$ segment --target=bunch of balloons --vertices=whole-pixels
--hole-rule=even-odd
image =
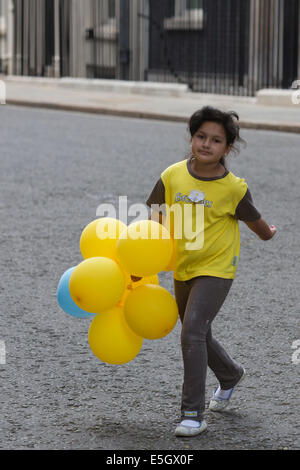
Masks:
[[[173,270],[173,242],[167,229],[156,221],[144,220],[127,225],[117,219],[105,217],[95,220],[85,227],[80,238],[80,250],[84,260],[79,264],[67,270],[60,279],[57,290],[57,300],[64,312],[74,317],[92,319],[89,329],[88,339],[91,350],[101,361],[111,364],[123,364],[129,362],[137,356],[142,347],[143,339],[155,340],[164,337],[170,333],[176,325],[178,317],[178,308],[174,297],[164,288],[159,285],[158,272]]]

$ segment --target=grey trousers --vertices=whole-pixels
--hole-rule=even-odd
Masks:
[[[181,415],[182,419],[188,419],[200,421],[203,419],[205,407],[205,387],[207,371],[207,366],[213,371],[223,390],[232,388],[239,380],[243,373],[242,367],[233,361],[216,339],[212,337],[211,323],[221,308],[231,287],[233,280],[206,276],[200,276],[187,281],[180,281],[174,280],[175,297],[178,305],[180,318],[182,323],[181,341],[184,369],[184,380],[182,392]]]

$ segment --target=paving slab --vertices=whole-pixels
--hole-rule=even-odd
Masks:
[[[139,92],[137,81],[130,87],[111,85],[110,92],[106,80],[92,81],[89,87],[86,79],[82,81],[73,79],[69,81],[61,79],[47,79],[28,77],[8,77],[2,76],[0,78],[6,85],[6,104],[34,107],[101,114],[179,122],[186,122],[193,112],[203,106],[208,105],[215,106],[225,110],[233,110],[239,113],[241,128],[270,130],[287,132],[300,133],[300,104],[281,105],[276,106],[275,94],[269,104],[263,104],[255,97],[248,97],[186,92],[181,88],[176,96],[174,85],[170,83],[170,90],[168,94],[166,85],[161,87],[153,85],[152,92],[150,84],[145,89],[145,84],[141,83]],[[278,98],[278,104],[283,103]]]

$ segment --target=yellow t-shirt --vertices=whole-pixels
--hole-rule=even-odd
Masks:
[[[205,275],[230,279],[235,279],[240,251],[240,239],[239,224],[235,214],[238,205],[245,195],[248,187],[244,179],[237,177],[232,173],[226,171],[223,177],[201,179],[192,174],[187,159],[169,166],[160,176],[165,188],[166,220],[165,225],[169,228],[174,241],[175,254],[174,267],[174,279],[181,281],[188,280],[197,276]]]

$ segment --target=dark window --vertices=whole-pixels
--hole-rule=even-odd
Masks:
[[[109,18],[115,18],[116,13],[115,10],[115,0],[108,0],[108,14]]]
[[[202,9],[203,7],[203,0],[187,0],[187,9]]]

